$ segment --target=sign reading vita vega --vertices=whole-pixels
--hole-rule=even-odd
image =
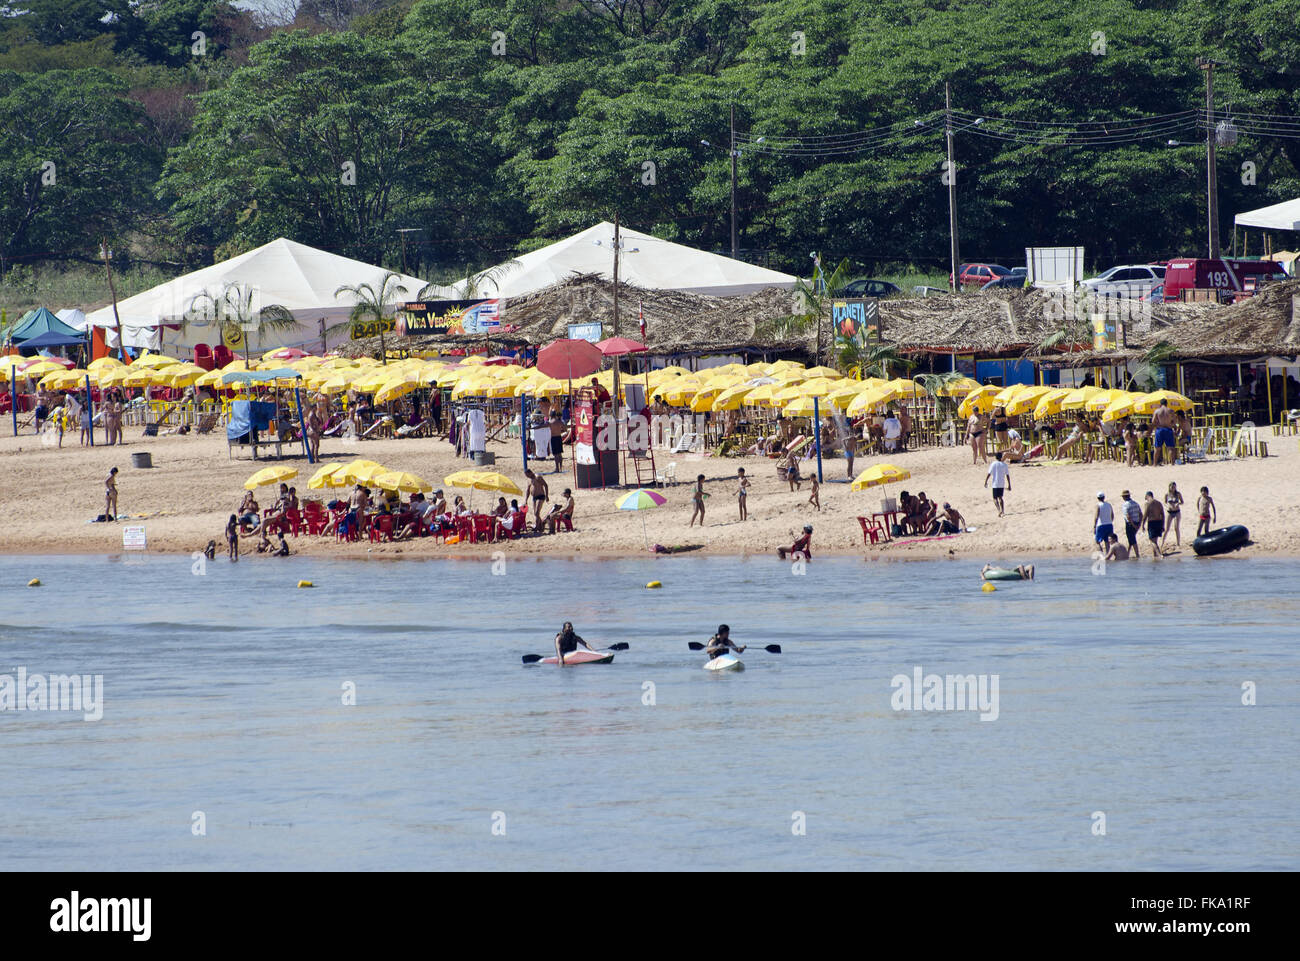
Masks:
[[[493,332],[501,327],[504,302],[498,299],[467,299],[402,303],[399,308],[402,314],[402,325],[407,335],[464,334],[484,334]]]

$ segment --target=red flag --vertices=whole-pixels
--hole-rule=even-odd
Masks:
[[[646,327],[643,309],[643,302],[639,300],[639,325],[641,338],[644,343],[646,339]]]

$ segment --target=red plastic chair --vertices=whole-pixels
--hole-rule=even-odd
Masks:
[[[291,508],[286,511],[284,516],[286,524],[294,537],[298,537],[300,532],[304,525],[304,521],[303,516],[300,510],[295,508]]]
[[[868,543],[868,539],[871,544],[876,544],[884,532],[881,522],[864,516],[859,516],[858,519],[862,528],[864,545]]]
[[[516,538],[527,529],[527,508],[522,508],[517,514],[513,529],[508,530],[498,522],[497,529],[500,535],[506,539],[512,540]]]
[[[302,511],[303,523],[309,535],[320,535],[327,525],[327,515],[321,506],[312,500],[304,503]]]
[[[234,361],[235,357],[231,350],[223,344],[217,344],[213,350],[213,354],[215,367],[224,367]]]
[[[495,529],[497,525],[497,521],[495,517],[488,515],[474,515],[472,519],[473,523],[471,542],[477,542],[482,539],[491,542],[495,539]]]
[[[389,541],[393,540],[395,517],[390,514],[380,514],[375,517],[369,528],[369,538],[371,542],[384,541]]]

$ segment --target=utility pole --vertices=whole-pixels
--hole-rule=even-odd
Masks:
[[[959,248],[956,206],[956,170],[953,158],[953,131],[950,84],[945,82],[945,126],[947,157],[946,173],[948,182],[950,233],[950,253],[952,269],[952,282],[954,292],[959,292],[961,288],[959,272]]]
[[[730,190],[731,212],[731,230],[730,234],[731,246],[731,256],[734,261],[738,257],[737,220],[737,200],[736,196],[737,182],[737,158],[735,120],[735,108],[733,103],[730,109],[730,157],[731,171]]]
[[[104,261],[109,286],[119,342],[119,355],[124,364],[126,360],[120,318],[118,312],[115,289],[110,266],[111,252],[107,246],[106,238],[101,238],[101,255]]]
[[[1213,72],[1216,65],[1216,60],[1198,60],[1198,65],[1206,72],[1207,179],[1208,257],[1212,259],[1220,258],[1220,251],[1216,159],[1216,137],[1217,133],[1214,116],[1213,85]]]

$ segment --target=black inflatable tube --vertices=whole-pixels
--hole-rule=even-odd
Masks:
[[[1240,548],[1249,542],[1249,531],[1245,526],[1235,525],[1230,527],[1214,530],[1205,535],[1196,538],[1192,545],[1194,552],[1199,556],[1210,556],[1226,553]]]

